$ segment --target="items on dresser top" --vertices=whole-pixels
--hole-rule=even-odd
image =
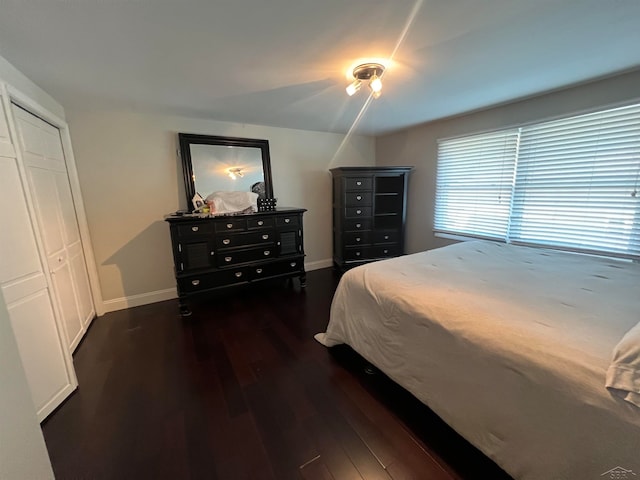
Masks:
[[[333,181],[333,258],[335,266],[342,270],[373,261],[398,256],[404,254],[404,235],[406,212],[408,175],[412,167],[342,167],[331,169]]]
[[[256,282],[272,278],[284,278],[299,277],[302,288],[306,284],[306,273],[304,268],[303,215],[306,209],[290,208],[279,208],[273,211],[220,216],[199,214],[168,215],[164,218],[170,225],[174,264],[181,314],[190,315],[187,299],[193,295]]]

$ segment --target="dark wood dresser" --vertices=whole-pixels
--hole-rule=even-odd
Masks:
[[[185,316],[191,314],[187,300],[190,296],[234,286],[275,278],[299,277],[302,288],[306,285],[306,275],[304,267],[303,226],[303,213],[307,210],[294,208],[279,208],[274,211],[225,216],[210,216],[187,214],[181,216],[169,215],[164,218],[170,225],[175,274],[181,314]]]
[[[342,271],[361,264],[404,254],[404,237],[407,197],[408,175],[412,167],[341,167],[331,169],[333,180],[333,264]]]

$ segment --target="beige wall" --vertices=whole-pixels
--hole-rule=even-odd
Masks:
[[[306,260],[313,267],[326,266],[332,255],[331,210],[331,181],[328,169],[340,165],[373,165],[375,161],[375,143],[373,137],[353,136],[342,149],[343,135],[214,121],[180,117],[122,112],[87,112],[66,110],[103,294],[105,301],[168,290],[175,287],[168,225],[163,220],[163,215],[186,206],[180,162],[176,154],[178,132],[269,139],[274,189],[279,205],[308,208],[304,221]]]
[[[0,292],[0,479],[50,479],[54,478],[41,430],[36,417],[36,413],[20,358],[4,299]]]
[[[412,253],[446,245],[453,242],[433,235],[433,214],[435,199],[437,156],[437,139],[494,130],[552,118],[640,98],[640,70],[614,77],[501,106],[440,121],[432,122],[376,138],[376,165],[415,165],[410,177],[407,219],[407,252]]]

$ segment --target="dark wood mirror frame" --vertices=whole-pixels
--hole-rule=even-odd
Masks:
[[[265,196],[268,198],[273,198],[273,191],[271,171],[269,145],[268,140],[221,136],[215,136],[181,133],[179,133],[179,145],[183,169],[183,173],[188,210],[193,210],[192,199],[196,193],[193,177],[193,169],[191,151],[190,146],[195,144],[204,145],[216,145],[232,147],[256,148],[261,150],[263,175],[265,187]]]

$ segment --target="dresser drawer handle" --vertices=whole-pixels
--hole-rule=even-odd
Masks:
[[[264,271],[260,268],[257,268],[256,271],[257,274],[260,274]]]
[[[383,251],[384,254],[387,254],[388,252],[387,248],[386,250],[385,248]]]
[[[235,276],[238,278],[240,278],[242,276],[242,272],[235,272]]]
[[[229,245],[231,241],[229,240],[231,239],[223,239],[223,242],[221,242],[225,245]]]
[[[197,232],[199,229],[199,227],[197,226],[193,226],[191,227],[192,231]]]
[[[356,201],[357,199],[358,201],[362,200],[362,196],[361,195],[357,195],[356,197]]]
[[[269,256],[270,255],[270,251],[268,250],[266,250],[263,252],[265,256]]]
[[[200,284],[200,280],[196,279],[197,280],[192,280],[192,282],[191,282],[193,286],[198,286]]]
[[[291,267],[295,267],[297,264],[296,262],[291,262],[290,265]]]
[[[363,185],[362,184],[362,182],[360,181],[356,181],[356,185],[359,186]]]
[[[362,225],[359,223],[357,223],[356,226],[356,228],[359,228],[357,229],[361,228]]]
[[[290,223],[290,219],[289,218],[285,218],[284,221],[284,223]]]
[[[211,256],[214,256],[215,254],[214,250],[213,252],[212,250],[210,253]]]
[[[228,223],[227,225],[226,223],[227,228],[229,229],[233,228],[233,224],[232,223]]]
[[[358,215],[362,214],[362,210],[358,209],[357,211],[356,209],[356,214]]]
[[[258,226],[261,226],[265,223],[261,220],[259,220],[257,223]]]
[[[361,238],[360,237],[356,237],[356,242],[360,242],[361,240]]]
[[[361,254],[361,252],[356,252],[356,256],[360,256]]]
[[[228,256],[224,258],[225,262],[231,262],[232,258],[231,256]]]
[[[385,240],[388,240],[389,238],[388,234],[387,236],[386,234],[384,237]]]
[[[263,236],[262,234],[262,239],[265,240],[266,240],[270,237],[269,236],[268,234],[264,234]]]

